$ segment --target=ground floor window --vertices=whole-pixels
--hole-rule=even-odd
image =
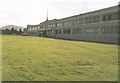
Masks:
[[[102,26],[102,34],[106,34],[110,33],[110,34],[114,33],[118,33],[119,32],[118,27],[117,25],[112,25],[110,26]]]
[[[82,32],[83,32],[81,28],[75,28],[73,29],[72,30],[72,34],[82,34]]]
[[[62,31],[60,30],[56,30],[56,34],[62,34]]]

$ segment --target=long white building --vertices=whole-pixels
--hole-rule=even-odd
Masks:
[[[118,42],[119,37],[118,35],[120,32],[120,26],[118,26],[120,23],[120,12],[119,5],[118,5],[116,6],[115,6],[98,10],[97,11],[89,12],[77,15],[64,18],[60,19],[46,20],[46,21],[41,23],[37,25],[28,25],[24,32],[28,35],[32,35],[45,37],[49,37],[62,39],[75,40],[89,41],[93,42],[110,43],[117,44]]]

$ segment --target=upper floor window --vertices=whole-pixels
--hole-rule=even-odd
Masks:
[[[62,23],[57,23],[57,27],[59,27],[63,26]]]
[[[64,26],[71,26],[72,22],[71,24],[71,21],[68,21],[64,23]]]
[[[100,19],[100,16],[95,16],[91,17],[86,17],[85,19],[85,23],[92,23],[99,22],[100,21],[99,17]]]
[[[108,21],[117,20],[118,18],[118,13],[117,12],[115,13],[107,14],[103,15],[103,21]]]
[[[44,25],[43,28],[46,28]]]
[[[83,24],[84,22],[84,18],[80,18],[79,21],[80,24]]]
[[[72,22],[72,26],[73,25],[79,24],[79,20],[77,19],[78,20],[73,20]]]
[[[65,26],[65,22],[63,22],[63,26]]]

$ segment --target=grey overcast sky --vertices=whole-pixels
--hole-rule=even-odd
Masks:
[[[15,25],[26,27],[28,23],[29,24],[39,24],[41,22],[45,21],[47,16],[47,7],[48,9],[48,15],[50,20],[53,19],[57,19],[71,16],[83,13],[100,9],[105,8],[112,6],[114,6],[118,4],[119,0],[0,0],[0,27],[3,26],[12,24]]]

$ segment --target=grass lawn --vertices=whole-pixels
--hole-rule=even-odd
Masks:
[[[90,42],[72,41],[61,40],[48,38],[35,37],[25,36],[21,36],[3,35],[2,38],[2,65],[3,63],[2,70],[2,80],[5,81],[47,81],[45,80],[54,81],[65,81],[78,80],[82,81],[83,80],[87,81],[94,80],[100,81],[101,80],[108,80],[106,81],[114,80],[112,81],[118,80],[118,46],[116,45],[108,44],[92,43]]]

